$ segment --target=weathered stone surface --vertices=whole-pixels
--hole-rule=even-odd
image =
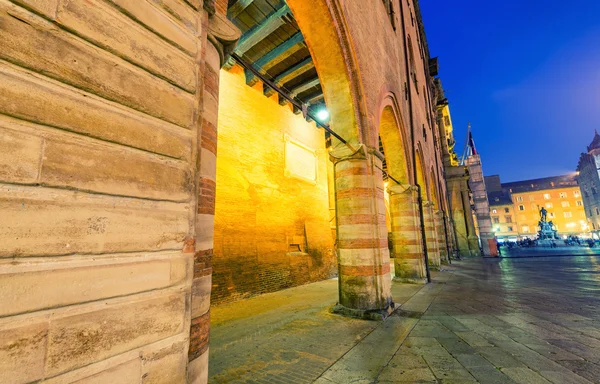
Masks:
[[[188,383],[193,384],[203,384],[208,382],[208,360],[210,348],[209,347],[202,355],[195,359],[189,362],[188,371]]]
[[[153,73],[165,78],[189,92],[195,92],[197,85],[193,59],[176,48],[166,43],[114,8],[99,0],[89,0],[84,4],[77,0],[63,0],[59,5],[57,16],[57,21],[66,27],[77,31],[79,35],[104,48],[148,70]]]
[[[199,12],[195,11],[200,7],[200,0],[149,0],[161,7],[172,16],[197,35],[200,35]],[[190,6],[190,4],[196,8],[195,10]]]
[[[210,307],[211,285],[212,279],[210,275],[195,279],[192,283],[192,318],[200,316],[204,314],[208,311]]]
[[[50,258],[46,260],[4,262],[0,262],[0,316],[7,316],[15,314],[85,302],[137,293],[184,283],[186,276],[187,264],[179,252],[156,254],[120,254],[103,257],[65,260],[61,258]]]
[[[198,52],[198,41],[189,31],[179,24],[175,22],[163,12],[156,7],[150,6],[145,6],[145,2],[140,6],[140,0],[109,0],[142,24],[170,42],[178,46],[189,54],[193,56]]]
[[[0,257],[71,254],[80,252],[89,253],[102,253],[151,250],[181,249],[189,228],[188,207],[184,204],[144,201],[128,198],[110,197],[85,193],[9,185],[0,185],[0,210],[3,214],[0,235]]]
[[[0,181],[5,181],[13,183],[34,183],[38,181],[39,170],[40,166],[40,156],[42,149],[42,140],[41,138],[3,129],[0,128]]]
[[[140,359],[135,359],[123,364],[111,368],[89,377],[74,382],[74,384],[104,384],[108,383],[113,384],[127,384],[140,382]]]
[[[189,131],[159,121],[127,109],[122,108],[82,92],[41,79],[34,75],[0,63],[0,113],[1,113],[87,135],[108,141],[116,142],[177,158],[188,159],[191,155],[191,136]],[[2,124],[23,124],[1,115]]]
[[[8,384],[13,384],[30,382],[38,380],[42,378],[44,373],[44,359],[46,352],[46,348],[48,329],[48,323],[43,321],[25,324],[22,322],[18,321],[13,323],[0,323],[0,382]]]
[[[55,375],[79,367],[176,334],[182,331],[184,322],[185,304],[185,295],[168,295],[161,297],[145,299],[114,305],[108,305],[103,309],[71,315],[65,314],[62,318],[51,321],[48,336],[48,351],[46,363],[46,375]]]
[[[46,185],[73,188],[116,195],[176,201],[188,201],[191,195],[192,183],[188,167],[185,163],[169,160],[137,151],[112,145],[101,144],[85,140],[54,140],[50,139],[45,141],[40,181]]]
[[[176,384],[180,383],[182,384],[186,382],[186,373],[187,361],[185,351],[187,346],[185,341],[183,342],[178,342],[164,348],[150,352],[144,352],[141,357],[142,359],[142,384]]]
[[[188,128],[192,122],[193,106],[193,97],[186,92],[130,64],[125,61],[70,34],[38,16],[2,0],[0,4],[0,30],[3,36],[0,57],[12,62],[88,91],[182,126]],[[155,40],[162,40],[156,36]]]
[[[47,17],[53,20],[56,16],[56,12],[58,7],[59,0],[16,0],[13,2],[21,4],[34,10],[41,13]]]

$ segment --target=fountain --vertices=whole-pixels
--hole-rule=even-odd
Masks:
[[[539,227],[537,243],[542,246],[554,246],[556,241],[560,240],[556,229],[552,221],[547,222],[547,211],[543,206],[540,211],[540,220],[538,224]]]

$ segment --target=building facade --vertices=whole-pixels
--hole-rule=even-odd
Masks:
[[[490,215],[492,222],[492,229],[496,238],[503,241],[516,241],[518,238],[518,224],[516,220],[514,205],[510,198],[501,193],[490,192],[488,196],[490,208]]]
[[[417,1],[384,0],[365,7],[363,3],[334,0],[241,1],[213,0],[42,0],[0,1],[0,304],[0,341],[11,348],[0,350],[0,382],[109,382],[206,383],[208,367],[211,295],[216,304],[338,275],[340,313],[363,317],[391,312],[395,306],[391,291],[390,255],[397,280],[424,282],[428,268],[437,268],[447,259],[454,234],[464,235],[469,251],[474,235],[468,207],[468,172],[462,167],[452,176],[458,183],[450,200],[445,178],[452,140],[438,124],[437,61],[431,60]],[[313,122],[319,107],[328,109],[328,123]],[[393,238],[392,256],[387,242],[390,230]],[[455,232],[452,223],[463,225]]]
[[[578,180],[582,195],[585,210],[585,214],[595,238],[600,238],[600,175],[599,171],[600,167],[600,136],[596,130],[593,140],[587,148],[587,153],[582,153],[580,157],[577,169],[579,173]]]
[[[581,191],[577,181],[577,173],[567,175],[506,183],[501,184],[502,192],[492,191],[489,196],[490,201],[502,204],[490,207],[493,225],[499,225],[501,230],[495,236],[503,235],[502,215],[506,221],[509,215],[513,221],[511,234],[505,234],[509,237],[515,234],[520,239],[526,238],[535,239],[539,229],[540,211],[543,206],[547,211],[547,220],[553,222],[559,234],[564,237],[571,235],[582,236],[589,234],[589,228],[585,213]],[[506,204],[508,197],[512,203],[512,211]],[[490,182],[495,183],[491,180],[500,176],[490,176]],[[500,213],[500,209],[504,209],[504,213]],[[494,215],[493,209],[497,209]],[[497,218],[498,223],[493,219]],[[507,230],[508,224],[505,224]]]

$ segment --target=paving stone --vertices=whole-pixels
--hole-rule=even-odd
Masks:
[[[423,314],[419,317],[392,316],[385,322],[367,322],[331,315],[327,309],[337,298],[336,281],[312,284],[237,303],[228,313],[212,306],[210,315],[216,323],[211,329],[210,383],[311,383],[323,384],[370,383],[506,383],[578,383],[600,382],[600,301],[596,284],[598,257],[571,258],[495,260],[470,259],[454,263],[448,268],[451,272],[434,273],[434,281],[441,275],[444,282],[404,290],[400,284],[393,287],[394,296],[407,301],[400,309]]]
[[[462,365],[468,369],[476,367],[490,367],[495,368],[491,363],[479,354],[473,353],[475,354],[459,354],[452,356],[458,360]]]
[[[515,382],[521,384],[546,384],[550,383],[550,382],[534,371],[528,368],[512,367],[514,368],[504,368],[500,371],[512,379]]]
[[[504,374],[499,370],[493,367],[487,366],[489,367],[484,366],[482,367],[474,367],[469,369],[469,371],[479,382],[489,384],[514,384],[514,381]]]
[[[553,383],[560,384],[591,384],[592,382],[583,378],[583,377],[569,371],[565,370],[566,371],[540,371],[541,375]]]

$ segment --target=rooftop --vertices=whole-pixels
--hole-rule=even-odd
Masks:
[[[511,193],[519,193],[561,188],[570,187],[575,187],[578,185],[577,180],[577,173],[575,172],[570,174],[551,177],[506,183],[502,183],[503,190],[507,190]]]
[[[588,152],[590,152],[595,149],[600,149],[600,135],[599,135],[597,130],[596,129],[594,137],[592,141],[588,147],[587,146]]]

